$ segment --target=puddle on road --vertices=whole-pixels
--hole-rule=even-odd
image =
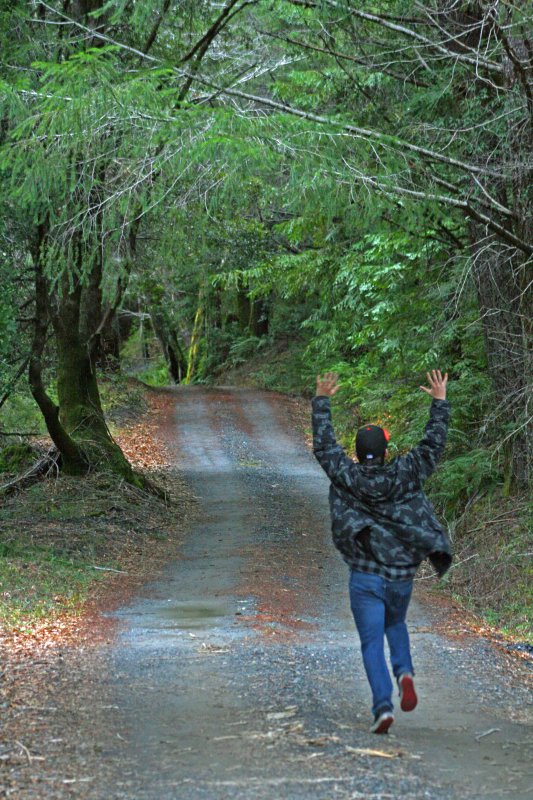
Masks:
[[[213,602],[202,602],[190,601],[178,602],[175,601],[159,608],[154,616],[162,622],[161,627],[177,629],[199,629],[212,628],[220,625],[221,618],[233,616],[236,610],[227,603]]]

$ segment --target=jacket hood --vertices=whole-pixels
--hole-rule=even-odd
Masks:
[[[371,505],[388,500],[395,493],[397,485],[397,466],[394,461],[382,466],[372,466],[358,465],[357,497],[365,503]]]

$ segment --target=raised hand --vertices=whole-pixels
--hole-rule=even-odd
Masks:
[[[448,372],[443,377],[440,370],[433,370],[432,373],[428,372],[427,376],[430,387],[420,386],[420,389],[424,391],[435,399],[446,400],[446,390],[448,378]]]
[[[316,396],[327,396],[332,397],[337,392],[340,387],[338,380],[338,374],[333,372],[326,372],[323,377],[317,376],[316,383]]]

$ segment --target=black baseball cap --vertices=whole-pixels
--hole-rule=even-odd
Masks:
[[[357,431],[356,440],[356,452],[358,460],[362,464],[372,464],[379,460],[383,461],[387,444],[390,439],[390,435],[387,430],[375,425],[366,425]]]

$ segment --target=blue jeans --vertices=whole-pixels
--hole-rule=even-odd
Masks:
[[[385,708],[393,710],[392,695],[393,688],[384,652],[384,637],[387,636],[393,673],[396,678],[405,672],[414,673],[411,659],[408,633],[405,619],[412,592],[413,579],[390,581],[376,575],[352,570],[350,576],[350,601],[352,611],[361,642],[362,655],[365,669],[373,695],[373,714]]]

